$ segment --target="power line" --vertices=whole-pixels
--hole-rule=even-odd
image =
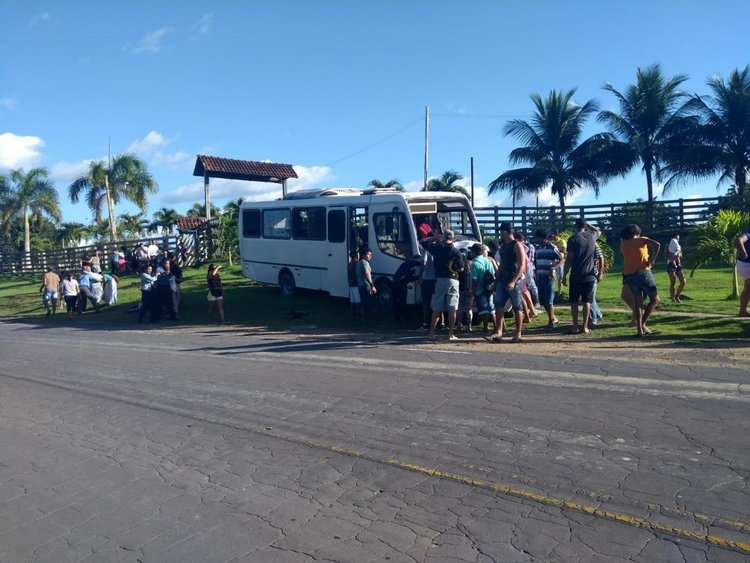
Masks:
[[[431,116],[438,117],[445,117],[468,118],[493,119],[521,119],[529,117],[527,116],[514,115],[504,114],[469,114],[435,113]]]
[[[423,121],[424,117],[420,117],[410,122],[396,131],[357,151],[325,165],[326,166],[331,166],[368,150],[388,140],[405,131],[418,123]]]

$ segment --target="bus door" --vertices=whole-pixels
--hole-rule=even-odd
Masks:
[[[347,272],[348,262],[347,229],[349,221],[346,207],[330,207],[328,211],[327,232],[327,243],[326,270],[327,280],[325,280],[324,287],[331,296],[348,297],[349,293]]]

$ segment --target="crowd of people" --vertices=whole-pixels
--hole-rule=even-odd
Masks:
[[[465,251],[454,246],[455,233],[447,228],[438,234],[421,224],[418,230],[422,252],[401,264],[392,279],[394,322],[411,322],[406,296],[408,284],[419,281],[423,318],[422,329],[434,340],[438,329],[447,328],[448,340],[456,340],[455,329],[473,330],[475,312],[489,340],[497,342],[504,340],[506,315],[514,319],[512,342],[523,342],[523,325],[539,315],[541,307],[547,315],[546,331],[553,331],[559,322],[555,314],[555,305],[567,285],[572,319],[568,334],[588,334],[603,316],[596,302],[596,290],[605,272],[604,256],[598,242],[601,231],[580,217],[574,224],[574,234],[565,242],[555,231],[537,230],[533,244],[506,222],[500,224],[500,239],[484,245],[477,242]],[[149,312],[151,323],[158,323],[165,313],[170,320],[177,320],[181,302],[182,269],[176,256],[151,241],[151,245],[137,244],[131,254],[132,264],[128,265],[124,247],[110,257],[111,273],[103,273],[100,249],[82,257],[78,274],[67,271],[59,275],[47,266],[40,289],[47,316],[55,315],[60,297],[65,304],[69,320],[85,311],[89,302],[98,314],[101,305],[117,304],[117,289],[124,264],[140,274],[141,300],[137,307],[139,324]],[[622,229],[620,248],[623,260],[621,297],[632,311],[631,325],[641,337],[653,334],[647,323],[660,300],[651,270],[661,250],[660,242],[643,236],[639,225],[631,224]],[[351,314],[366,321],[371,317],[379,325],[379,300],[370,265],[372,253],[367,247],[351,253],[348,274]],[[670,297],[674,303],[682,303],[686,283],[682,263],[683,257],[679,233],[674,233],[665,251]],[[737,271],[744,281],[738,316],[747,317],[750,298],[750,231],[745,231],[733,240],[737,253]],[[206,277],[209,322],[213,324],[214,311],[218,313],[218,323],[227,324],[224,313],[223,290],[218,264],[209,264]]]
[[[554,331],[559,322],[554,306],[562,300],[564,287],[569,291],[565,301],[570,307],[572,322],[567,332],[571,334],[588,334],[604,317],[596,301],[597,287],[606,272],[604,254],[599,244],[601,231],[581,217],[574,223],[574,232],[566,242],[555,231],[537,230],[533,241],[528,240],[507,222],[500,224],[499,239],[485,245],[477,243],[465,250],[456,248],[454,232],[446,228],[436,234],[425,221],[419,221],[418,234],[423,253],[403,263],[393,277],[394,322],[410,321],[405,295],[409,284],[417,281],[423,306],[423,330],[434,340],[437,330],[447,327],[447,339],[456,340],[455,330],[472,331],[475,324],[480,325],[490,341],[501,342],[506,336],[506,317],[513,319],[512,342],[522,342],[524,325],[544,311],[547,317],[545,331]],[[660,254],[661,243],[642,235],[640,227],[633,224],[625,227],[620,234],[623,264],[621,297],[632,311],[631,324],[641,338],[653,333],[647,322],[659,302],[659,294],[651,271]],[[351,254],[349,268],[350,306],[352,315],[378,320],[378,298],[370,267],[371,250],[364,248]],[[663,255],[670,280],[670,300],[679,305],[683,302],[686,282],[682,264],[683,256],[679,233],[673,233]],[[750,231],[737,237],[738,270],[746,283],[740,300],[740,316],[748,316],[747,307],[750,297]]]

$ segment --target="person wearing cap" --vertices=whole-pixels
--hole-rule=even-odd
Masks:
[[[564,286],[568,275],[570,272],[569,300],[573,323],[569,334],[590,333],[589,325],[591,306],[595,293],[597,281],[601,281],[604,272],[602,267],[597,275],[595,263],[596,259],[596,242],[602,232],[582,217],[575,221],[575,233],[567,242],[567,253],[562,281]],[[578,301],[582,301],[583,317],[579,328]]]
[[[497,274],[497,285],[495,293],[495,309],[503,309],[507,300],[510,299],[515,321],[515,334],[511,342],[522,342],[522,331],[524,308],[522,293],[522,278],[526,263],[526,255],[523,246],[515,239],[512,227],[508,221],[500,224],[500,235],[502,243],[498,252],[499,260],[499,270]],[[501,341],[503,337],[504,323],[504,315],[498,314],[498,321],[495,332],[489,337],[494,341]]]
[[[445,229],[442,235],[435,235],[424,238],[420,243],[424,249],[432,255],[434,263],[436,280],[435,289],[431,304],[432,314],[429,337],[434,339],[437,326],[441,313],[445,313],[448,321],[448,340],[457,340],[454,331],[459,303],[459,288],[458,273],[466,267],[463,258],[453,244],[455,237],[453,230]]]

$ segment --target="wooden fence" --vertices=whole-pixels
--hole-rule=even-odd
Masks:
[[[484,237],[499,237],[499,227],[502,222],[510,222],[515,230],[531,236],[536,229],[543,228],[560,231],[572,229],[573,224],[578,217],[583,217],[588,221],[599,226],[609,237],[617,237],[624,226],[633,223],[640,225],[644,233],[650,236],[662,236],[677,232],[686,233],[691,227],[703,222],[719,209],[731,208],[750,213],[750,195],[694,199],[682,199],[654,202],[650,205],[646,202],[576,206],[566,207],[564,214],[559,207],[509,207],[474,208],[477,219]]]
[[[179,231],[177,235],[155,236],[113,242],[103,241],[92,244],[70,248],[39,250],[28,252],[0,253],[0,274],[34,274],[44,272],[47,266],[51,266],[58,272],[68,270],[75,271],[80,268],[80,259],[85,255],[92,255],[95,249],[99,249],[101,253],[101,266],[103,270],[108,271],[111,256],[114,250],[124,247],[128,250],[132,250],[136,244],[143,242],[148,245],[149,241],[154,240],[158,246],[180,256],[182,265],[187,266],[199,265],[208,261],[215,247],[215,221],[206,229]]]

